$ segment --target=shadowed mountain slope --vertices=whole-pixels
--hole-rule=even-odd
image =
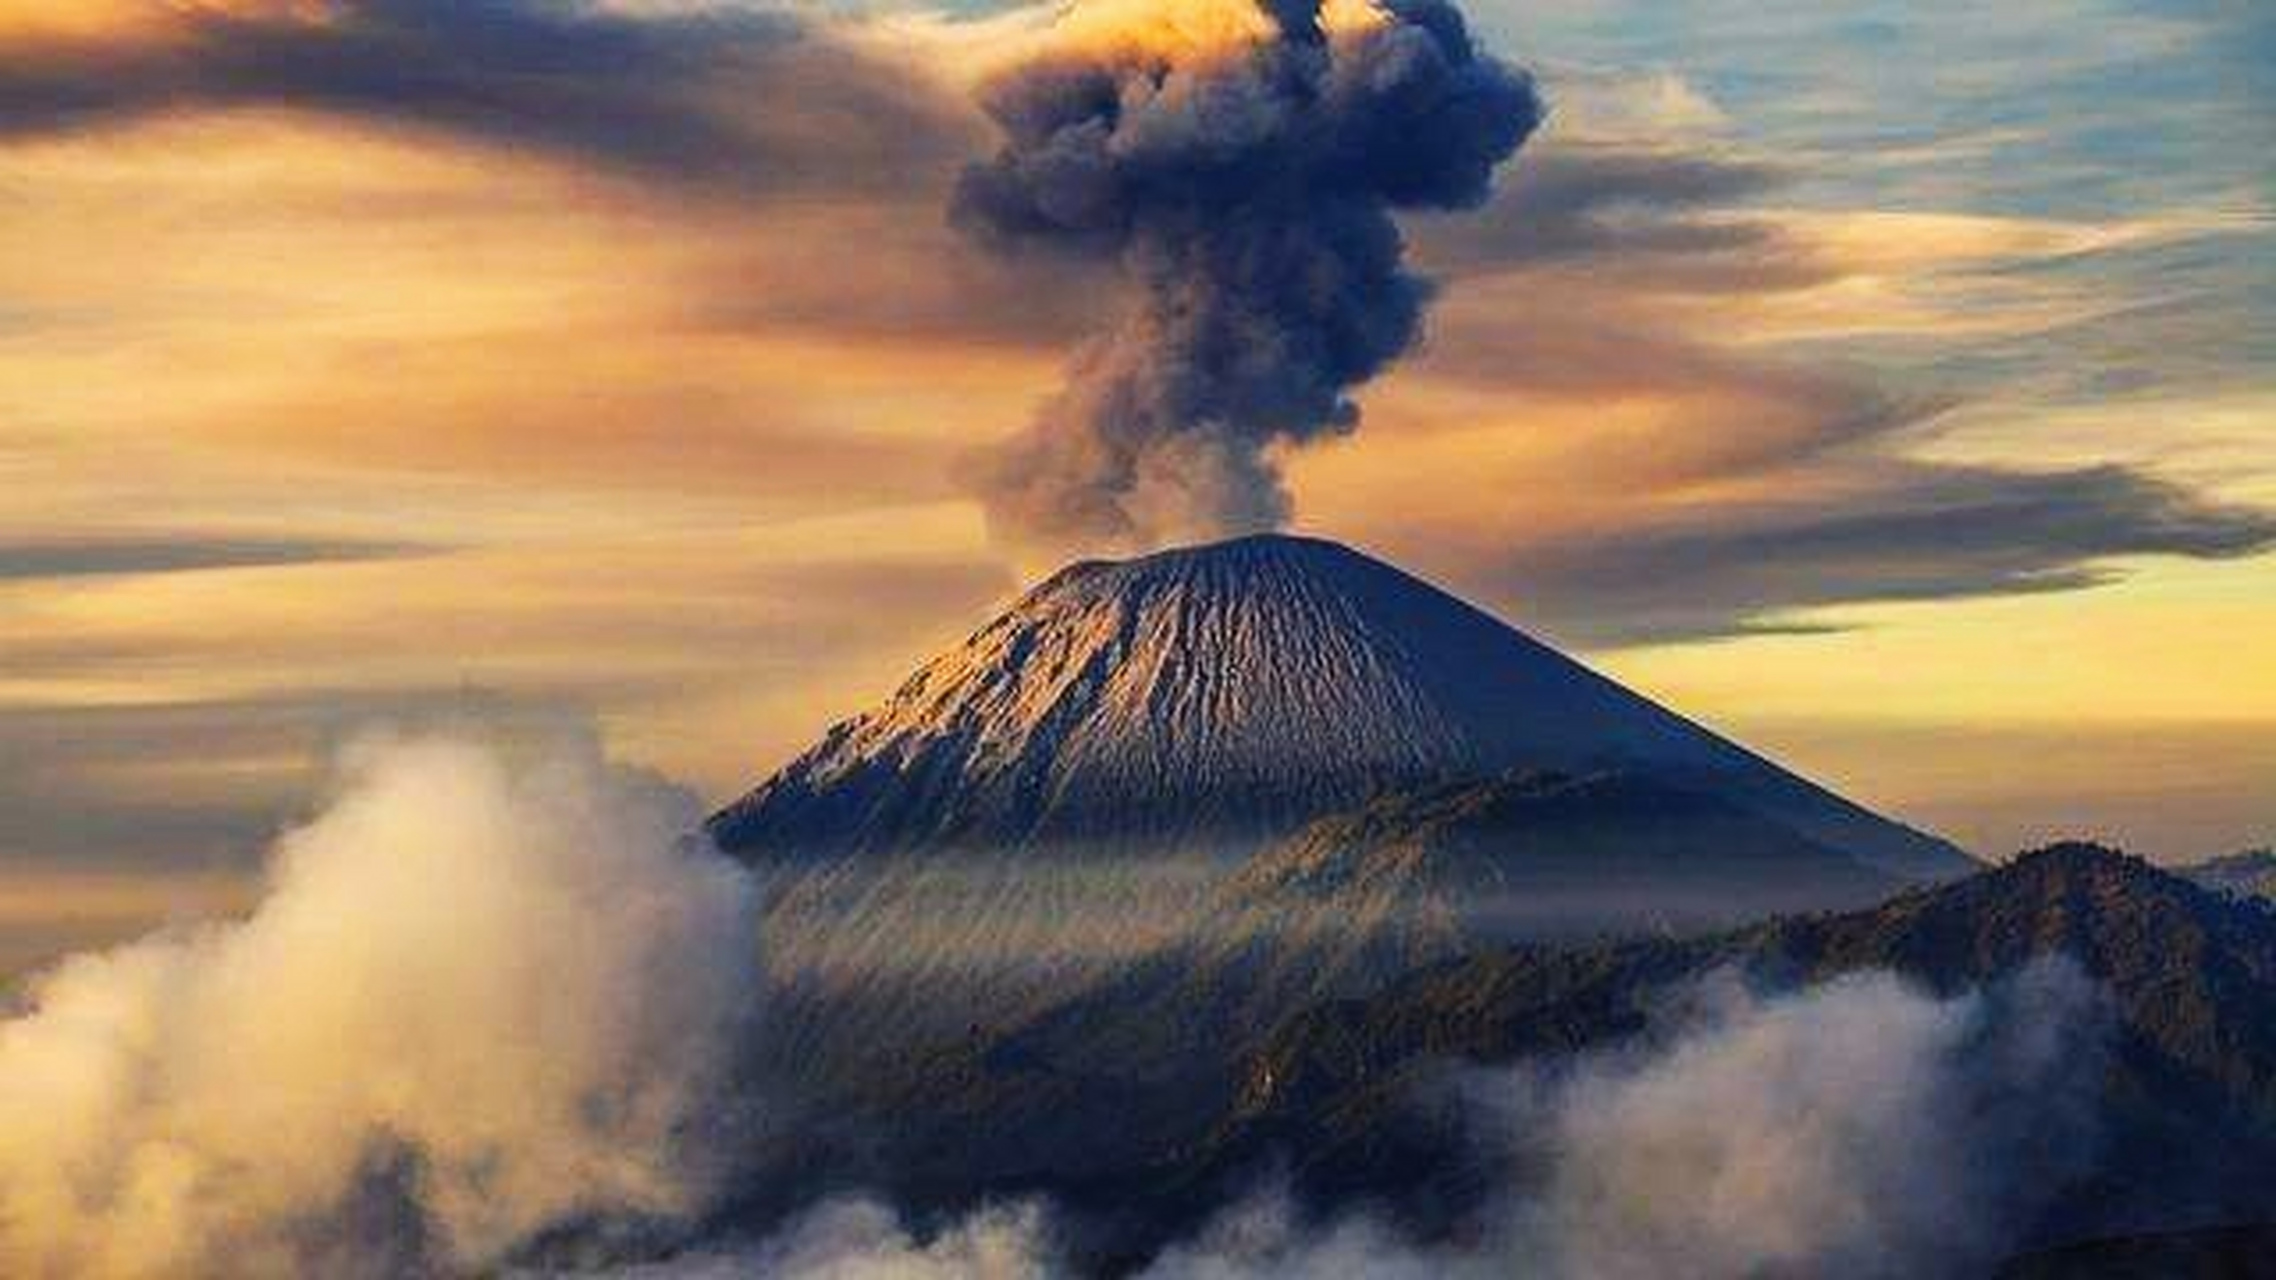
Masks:
[[[1405,1107],[1418,1085],[1451,1062],[1503,1062],[1608,1043],[1643,1030],[1664,992],[1707,973],[1730,968],[1771,989],[1793,988],[1857,970],[1892,970],[1942,994],[1981,987],[2042,957],[2068,956],[2110,995],[2116,1025],[2099,1105],[2104,1150],[2093,1174],[2064,1192],[2046,1229],[2056,1236],[2248,1220],[2276,1211],[2276,911],[2209,892],[2140,860],[2089,845],[2060,845],[1950,885],[1913,891],[1869,911],[1775,921],[1707,940],[1632,943],[1563,952],[1532,948],[1472,957],[1419,973],[1367,999],[1328,1004],[1290,1022],[1247,1063],[1236,1114],[1204,1147],[1227,1166],[1290,1152],[1313,1187],[1342,1198],[1460,1179],[1457,1141]]]
[[[1243,962],[1236,943],[1211,963],[1229,977],[1220,986],[1191,980],[1212,966],[1183,963],[1089,992],[1010,1028],[981,1028],[931,1051],[877,1063],[833,1109],[849,1179],[884,1186],[912,1205],[952,1206],[1039,1192],[1100,1218],[1100,1257],[1136,1257],[1264,1176],[1283,1171],[1302,1200],[1321,1209],[1373,1204],[1426,1234],[1450,1231],[1508,1176],[1452,1081],[1473,1070],[1611,1048],[1651,1033],[1702,979],[1731,974],[1762,992],[1794,991],[1852,972],[1891,971],[1942,995],[1988,988],[2050,957],[2066,957],[2100,990],[2107,1020],[2088,1074],[2094,1150],[2053,1190],[2023,1238],[2033,1245],[2276,1217],[2276,909],[2206,891],[2139,860],[2090,845],[2055,846],[1953,884],[1909,890],[1869,910],[1779,919],[1711,936],[1501,948],[1432,962],[1365,995],[1276,1010],[1282,999],[1325,982],[1315,973],[1288,984],[1268,964],[1288,951],[1260,947]],[[1306,963],[1354,961],[1355,952],[1329,949]]]
[[[1104,979],[1008,1038],[1017,1053],[1055,1068],[1136,1078],[1215,1073],[1230,1046],[1255,1043],[1290,1016],[1327,1000],[1370,993],[1422,967],[1516,942],[1584,941],[1623,934],[1693,932],[1793,910],[1877,902],[1903,884],[1737,806],[1630,775],[1527,774],[1390,794],[1347,814],[1322,819],[1259,854],[1200,903],[1194,924],[1173,944]]]

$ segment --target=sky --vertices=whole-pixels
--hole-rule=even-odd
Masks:
[[[1130,312],[1134,282],[1100,254],[1008,251],[953,219],[961,173],[999,145],[990,89],[1054,37],[1054,7],[391,0],[0,0],[0,964],[239,900],[270,833],[316,807],[326,753],[374,721],[597,722],[612,753],[726,800],[990,614],[1059,553],[1015,536],[974,475],[1044,421],[1084,342]],[[1386,556],[1846,794],[1995,857],[2059,835],[2089,834],[2171,861],[2276,839],[2276,88],[2276,12],[2251,0],[1473,2],[1464,8],[1486,51],[1531,73],[1548,113],[1480,208],[1398,208],[1413,267],[1438,282],[1418,347],[1349,389],[1357,420],[1260,450],[1267,517]]]

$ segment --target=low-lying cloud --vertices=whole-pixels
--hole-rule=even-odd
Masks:
[[[1539,1171],[1500,1203],[1474,1247],[1418,1249],[1365,1219],[1312,1230],[1271,1200],[1236,1211],[1196,1243],[1171,1250],[1151,1271],[1160,1280],[1206,1280],[1334,1274],[1384,1276],[1493,1276],[1519,1273],[1575,1280],[1778,1274],[1896,1275],[1965,1273],[2013,1246],[2039,1196],[2079,1166],[2092,1150],[2091,1086],[2098,1077],[2102,1019],[2095,989],[2067,962],[2054,962],[1957,999],[1938,1000],[1883,972],[1848,976],[1799,994],[1764,999],[1727,980],[1710,980],[1681,1031],[1637,1049],[1500,1073],[1475,1082],[1481,1125]]]
[[[1312,1222],[1287,1194],[1272,1190],[1230,1206],[1192,1239],[1171,1246],[1141,1272],[1147,1280],[1285,1280],[1328,1275],[1393,1280],[1521,1274],[1559,1280],[1644,1280],[1659,1276],[1967,1274],[2017,1246],[2042,1198],[2091,1158],[2105,1016],[2098,991],[2069,961],[2043,962],[1982,990],[1940,1000],[1887,973],[1854,974],[1799,993],[1765,998],[1722,976],[1701,984],[1666,1030],[1634,1048],[1480,1075],[1469,1084],[1475,1123],[1531,1172],[1496,1202],[1466,1244],[1421,1244],[1367,1215]],[[881,1203],[857,1199],[828,1202],[764,1243],[694,1255],[635,1274],[676,1277],[752,1274],[849,1280],[894,1277],[1020,1280],[1068,1274],[1048,1210],[1035,1203],[1001,1206],[921,1236]]]
[[[71,958],[31,984],[22,1013],[0,1027],[0,1269],[16,1275],[389,1274],[485,1266],[548,1227],[594,1215],[679,1215],[702,1205],[737,1115],[721,1092],[753,1020],[758,982],[757,885],[748,872],[687,838],[696,814],[683,793],[608,766],[590,744],[564,743],[522,759],[466,740],[370,739],[346,753],[337,792],[321,815],[277,842],[265,896],[248,916]]]
[[[1997,1259],[2042,1196],[2088,1157],[2092,1136],[2089,1092],[2098,1079],[2101,1017],[2094,988],[2067,962],[2052,962],[1956,1000],[1937,1000],[1882,972],[1848,977],[1775,1001],[1710,987],[1707,1015],[1679,1040],[1638,1057],[1589,1061],[1550,1087],[1546,1134],[1553,1161],[1539,1191],[1520,1202],[1507,1223],[1510,1246],[1546,1261],[1548,1274],[1616,1278],[1675,1274],[1953,1274]],[[1527,1081],[1506,1084],[1522,1103]]]

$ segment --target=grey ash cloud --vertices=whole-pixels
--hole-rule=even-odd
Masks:
[[[1029,550],[1121,549],[1275,527],[1291,508],[1269,451],[1350,429],[1358,417],[1349,390],[1379,373],[1418,341],[1431,285],[1407,266],[1396,209],[1473,207],[1488,198],[1492,173],[1537,127],[1543,109],[1529,79],[1478,50],[1456,9],[1440,0],[1394,0],[1366,23],[1326,30],[1316,4],[1276,4],[1278,34],[1242,46],[1176,55],[1133,49],[1052,48],[999,76],[983,103],[1005,137],[1000,152],[966,171],[953,203],[955,221],[989,244],[1112,260],[1137,295],[1126,315],[1077,352],[1065,387],[1025,430],[978,461],[970,475],[1000,539]]]
[[[269,11],[237,14],[216,8],[184,9],[156,39],[21,38],[0,42],[0,137],[50,134],[199,111],[271,108],[322,113],[383,127],[423,129],[644,178],[719,187],[740,194],[821,189],[868,190],[910,183],[913,174],[946,172],[964,152],[967,110],[923,76],[863,52],[810,21],[786,13],[712,10],[639,15],[543,0],[338,0],[317,19]]]

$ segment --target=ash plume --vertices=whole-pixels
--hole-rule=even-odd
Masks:
[[[1069,10],[1034,52],[988,82],[982,104],[1004,135],[1000,152],[962,174],[951,217],[984,244],[1111,260],[1134,295],[1120,321],[1079,350],[1064,387],[1023,431],[977,458],[966,479],[985,504],[994,536],[1021,551],[1139,550],[1163,543],[1266,529],[1286,522],[1291,508],[1272,450],[1352,429],[1359,413],[1348,394],[1416,344],[1432,286],[1407,267],[1396,209],[1473,207],[1488,196],[1493,172],[1540,124],[1543,108],[1528,77],[1482,53],[1447,0],[1094,0]]]

